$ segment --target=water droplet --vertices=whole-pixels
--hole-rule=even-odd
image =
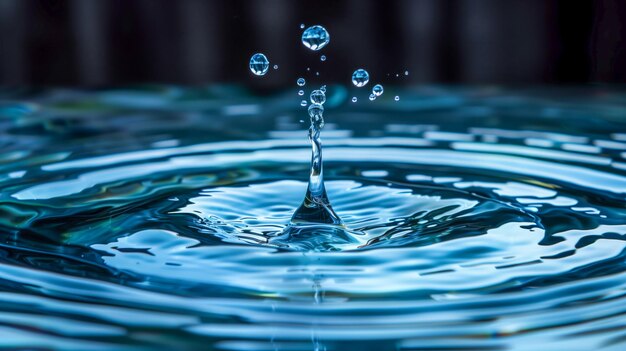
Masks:
[[[400,99],[400,97],[399,96],[395,96],[394,100],[397,101],[401,100]]]
[[[249,67],[252,73],[256,75],[261,76],[266,74],[269,68],[269,61],[265,55],[261,53],[255,53],[251,58],[249,63]]]
[[[404,72],[404,75],[407,76],[409,75],[409,71],[408,70]]]
[[[399,74],[396,74],[396,77],[399,77]]]
[[[300,86],[304,86],[305,84],[306,83],[304,78],[298,78],[297,81],[297,85]]]
[[[323,91],[321,92],[326,93],[326,85],[322,85],[320,89],[320,91]]]
[[[319,76],[319,72],[316,72],[316,76]]]
[[[320,90],[313,90],[315,91],[311,92],[310,97],[311,102],[315,104],[324,104],[326,100],[326,97],[324,93]]]
[[[308,48],[316,51],[321,49],[329,43],[330,37],[328,33],[324,27],[316,25],[306,29],[302,35],[302,43]]]
[[[307,67],[307,71],[310,71],[310,67]]]
[[[371,95],[370,93],[369,99],[370,101],[374,101],[376,99],[376,95],[372,93]]]
[[[276,63],[273,67],[276,71],[279,67]]]
[[[351,101],[354,103],[355,101],[356,103],[358,99],[356,98],[358,97],[352,97]]]
[[[323,116],[324,108],[321,104],[313,103],[309,106],[308,111],[308,112],[311,118],[313,119],[317,119]]]
[[[302,29],[306,28],[305,27],[305,24],[301,24],[300,27]]]
[[[369,81],[369,76],[368,72],[363,69],[358,69],[353,73],[352,77],[352,81],[354,85],[358,87],[362,87],[366,85]]]
[[[372,93],[376,95],[377,97],[382,95],[384,91],[384,89],[382,85],[378,84],[374,86],[372,90]]]
[[[307,106],[307,101],[306,100],[302,100],[301,102],[301,106]]]
[[[321,55],[320,60],[322,61],[326,61],[326,56],[325,55]]]
[[[298,95],[303,96],[304,94],[304,90],[299,90],[298,93]]]

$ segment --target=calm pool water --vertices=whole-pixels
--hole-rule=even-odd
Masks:
[[[585,89],[412,88],[400,90],[385,86],[385,95],[370,103],[366,95],[351,103],[354,93],[340,86],[328,86],[323,138],[327,195],[348,230],[341,233],[322,227],[312,235],[284,231],[306,191],[311,150],[307,138],[308,116],[294,90],[261,98],[231,85],[197,89],[162,87],[93,91],[63,90],[1,92],[0,110],[0,348],[84,350],[621,350],[626,349],[626,93],[601,88]]]

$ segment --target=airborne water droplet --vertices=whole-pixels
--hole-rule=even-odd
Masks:
[[[325,55],[321,55],[320,60],[322,61],[326,61],[326,56]]]
[[[408,70],[404,72],[404,75],[407,76],[409,75],[409,71]]]
[[[300,27],[302,29],[306,28],[305,27],[305,24],[301,24]]]
[[[353,73],[352,77],[352,81],[354,85],[358,87],[362,87],[366,85],[369,81],[369,76],[368,72],[363,69],[358,69]]]
[[[273,67],[276,71],[279,67],[278,65],[274,65]]]
[[[310,97],[311,102],[315,104],[324,104],[326,100],[326,97],[324,93],[320,90],[313,90],[315,91],[311,92]]]
[[[299,96],[303,96],[304,94],[304,90],[299,90],[298,93]]]
[[[249,63],[249,67],[252,73],[256,75],[261,76],[266,74],[269,68],[269,61],[265,55],[261,53],[255,53],[251,58]]]
[[[384,89],[382,85],[378,84],[374,86],[372,90],[372,93],[377,96],[377,97],[382,95],[384,91]]]
[[[400,99],[400,97],[399,96],[395,96],[394,100],[397,101],[401,100]]]
[[[326,85],[322,85],[320,89],[321,92],[326,93]]]
[[[304,78],[298,78],[297,81],[297,85],[300,86],[304,86],[305,84],[306,83]]]
[[[324,27],[316,25],[306,29],[302,35],[302,43],[308,48],[316,51],[321,49],[329,43],[330,37],[328,33]]]
[[[376,95],[372,93],[371,95],[370,93],[369,99],[370,101],[374,101],[376,99]]]
[[[307,106],[307,101],[306,100],[302,100],[301,102],[301,106]]]
[[[355,101],[356,103],[358,99],[356,98],[358,97],[352,97],[351,101],[354,103]]]

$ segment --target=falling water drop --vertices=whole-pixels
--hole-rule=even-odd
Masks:
[[[324,93],[320,90],[314,90],[310,95],[310,99],[313,104],[324,104],[326,100],[326,97]]]
[[[301,106],[305,107],[306,105],[307,107],[307,101],[306,100],[302,100],[301,102]]]
[[[369,99],[370,101],[374,101],[376,98],[376,96],[373,92],[371,95],[370,93]]]
[[[320,60],[322,61],[326,61],[326,56],[325,55],[321,55]]]
[[[316,25],[306,29],[302,35],[302,43],[308,48],[316,51],[321,49],[329,43],[330,37],[328,33],[324,27]]]
[[[276,63],[273,67],[276,71],[279,67]]]
[[[354,103],[357,102],[358,98],[357,100],[357,97],[352,97],[351,101]]]
[[[372,93],[377,96],[377,97],[382,95],[384,91],[384,89],[382,85],[378,84],[374,86],[372,90]]]
[[[320,88],[320,91],[324,93],[326,93],[326,85],[322,85]]]
[[[368,72],[363,69],[358,69],[353,73],[352,77],[352,81],[354,85],[358,87],[362,87],[366,85],[369,81],[369,76]]]
[[[297,81],[297,85],[300,86],[304,86],[306,82],[304,78],[298,78]]]
[[[394,100],[397,101],[401,100],[400,99],[400,97],[399,96],[395,96]]]
[[[304,94],[304,90],[299,90],[298,93],[299,96],[303,96]]]
[[[404,75],[407,76],[409,75],[409,71],[408,70],[404,72]]]
[[[300,27],[302,29],[306,28],[305,27],[305,24],[301,24]]]
[[[261,53],[255,53],[251,58],[249,63],[249,67],[252,73],[256,75],[261,76],[266,74],[269,68],[269,61],[265,55]]]

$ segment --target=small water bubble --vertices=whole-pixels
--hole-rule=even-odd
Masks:
[[[396,74],[396,77],[399,77],[399,74]]]
[[[320,118],[323,114],[324,110],[324,108],[321,104],[313,103],[309,106],[308,111],[308,112],[311,118],[314,119]]]
[[[324,104],[326,100],[326,97],[324,93],[320,90],[313,90],[315,91],[311,92],[310,97],[311,102],[315,104]]]
[[[307,67],[307,71],[310,71],[310,67]]]
[[[319,76],[319,72],[316,72],[316,76]]]
[[[326,85],[322,85],[320,89],[321,92],[326,93]]]
[[[306,28],[305,27],[305,24],[301,24],[300,27],[302,29]]]
[[[304,94],[304,90],[299,90],[298,93],[298,95],[303,96]]]
[[[302,35],[302,43],[308,48],[316,51],[321,49],[329,43],[330,37],[328,33],[324,27],[316,25],[306,29]]]
[[[302,100],[301,102],[301,106],[305,107],[306,105],[307,107],[307,101],[306,100]]]
[[[276,71],[279,67],[276,63],[273,67]]]
[[[265,55],[261,53],[255,53],[251,58],[249,63],[249,67],[252,73],[256,75],[261,76],[266,74],[269,68],[269,61]]]
[[[394,99],[395,101],[399,101],[400,99],[400,97],[399,96],[395,96]]]
[[[376,95],[377,97],[382,95],[384,91],[384,89],[382,85],[380,84],[378,84],[374,86],[372,90],[372,93]]]
[[[304,78],[298,78],[297,81],[297,85],[300,86],[304,86],[306,82]]]
[[[369,76],[368,72],[363,69],[358,69],[353,73],[352,77],[352,81],[354,85],[358,87],[362,87],[366,85],[369,81]]]
[[[407,76],[409,75],[409,71],[408,70],[404,72],[404,75]]]
[[[351,101],[354,103],[357,102],[358,98],[357,100],[357,97],[352,97]]]
[[[376,99],[376,95],[372,93],[371,95],[370,93],[369,99],[370,101],[374,101]]]
[[[322,61],[326,61],[326,56],[325,55],[321,55],[320,60]]]

